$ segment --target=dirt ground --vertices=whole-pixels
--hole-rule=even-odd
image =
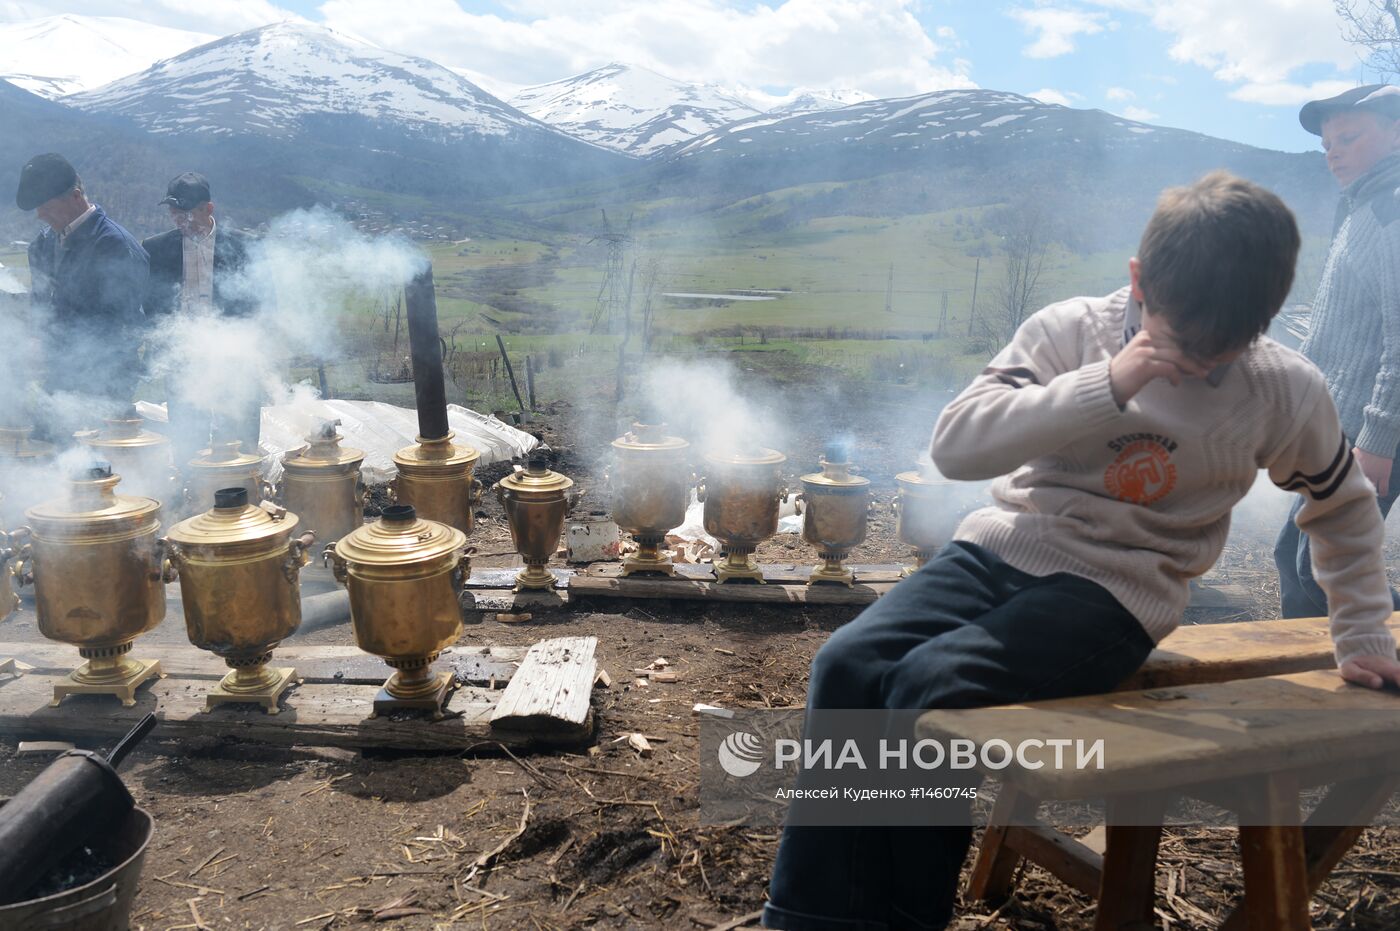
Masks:
[[[148,743],[124,768],[129,786],[157,822],[133,916],[134,929],[324,929],[376,925],[408,929],[698,929],[758,926],[727,923],[760,909],[778,837],[770,831],[699,827],[696,701],[730,707],[802,706],[811,656],[853,610],[795,605],[771,608],[648,601],[625,606],[596,605],[533,613],[529,622],[470,624],[462,643],[523,646],[554,635],[597,635],[599,661],[614,683],[594,693],[599,735],[589,752],[515,757],[489,749],[474,755],[363,754],[307,747],[286,751],[232,743]],[[1211,929],[1241,890],[1241,876],[1231,831],[1171,832],[1159,869],[1161,927]],[[1313,900],[1317,928],[1395,929],[1400,926],[1400,832],[1377,828],[1369,832]],[[1015,899],[994,911],[973,903],[960,908],[956,929],[1088,929],[1093,921],[1093,903],[1032,868],[1022,875]],[[890,436],[881,424],[855,425],[856,451],[879,501],[869,541],[854,557],[857,562],[903,561],[890,510],[894,473],[908,469],[924,437]],[[561,402],[530,424],[559,454],[561,469],[588,487],[600,486],[591,451],[612,438],[570,436],[573,408]],[[1232,542],[1218,578],[1247,585],[1258,598],[1238,614],[1266,618],[1278,610],[1268,551],[1261,541]],[[15,755],[15,743],[0,736],[0,794],[11,794],[43,768],[44,761]],[[511,549],[499,506],[488,498],[474,543],[484,555]],[[681,681],[638,687],[628,673],[663,656]],[[759,558],[775,563],[813,559],[797,540],[766,543]],[[786,450],[795,466],[809,472],[824,439],[817,428],[803,447]],[[315,631],[294,643],[350,643],[348,625]],[[629,733],[646,734],[655,751],[644,759],[624,741]],[[478,565],[511,565],[509,555],[486,555]],[[36,635],[22,624],[5,631],[6,638]]]

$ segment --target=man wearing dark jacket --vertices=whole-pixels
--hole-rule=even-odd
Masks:
[[[217,225],[208,180],[200,173],[186,172],[171,180],[161,204],[168,207],[175,229],[147,238],[142,244],[150,257],[150,280],[145,302],[146,312],[156,326],[168,315],[216,314],[227,317],[247,317],[257,309],[245,277],[248,260],[248,239],[243,233]],[[189,404],[176,390],[169,390],[167,404],[176,461],[182,467],[209,444],[213,429],[229,439],[240,439],[243,451],[257,453],[259,435],[260,403],[239,404],[240,409],[221,412],[222,417]]]
[[[42,334],[43,386],[48,396],[47,409],[39,412],[38,432],[55,439],[95,418],[111,415],[130,402],[139,373],[139,349],[143,334],[142,302],[148,279],[148,257],[139,243],[86,197],[81,181],[72,165],[59,154],[49,153],[34,157],[22,169],[15,202],[21,210],[33,210],[48,227],[28,247],[32,300]],[[61,403],[64,394],[87,396]],[[91,405],[92,398],[110,401],[111,405]]]

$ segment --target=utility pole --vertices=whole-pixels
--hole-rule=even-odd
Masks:
[[[969,316],[968,335],[970,338],[973,334],[976,311],[976,305],[978,285],[980,278],[980,256],[976,261],[974,277],[974,284],[971,301],[971,306]]]
[[[590,327],[590,333],[609,331],[620,313],[625,313],[624,283],[625,251],[630,242],[630,217],[626,229],[619,232],[612,229],[605,212],[601,210],[604,228],[594,236],[590,242],[602,240],[608,244],[603,280],[598,295]]]
[[[885,300],[885,312],[889,313],[893,313],[892,299],[893,301],[893,286],[894,266],[892,262],[889,267]]]
[[[949,304],[949,291],[943,290],[941,296],[941,301],[940,320],[937,333],[938,338],[942,338],[945,333]]]

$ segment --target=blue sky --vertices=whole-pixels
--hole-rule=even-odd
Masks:
[[[1300,129],[1295,116],[1301,103],[1377,78],[1362,71],[1354,51],[1342,40],[1331,0],[767,0],[392,0],[151,0],[139,5],[126,0],[0,0],[0,22],[66,13],[131,17],[166,26],[222,35],[290,17],[326,25],[394,50],[429,58],[463,72],[504,97],[520,86],[554,80],[614,61],[641,65],[682,80],[735,84],[778,96],[794,88],[854,88],[875,96],[901,96],[966,85],[1030,94],[1071,106],[1104,109],[1125,116],[1293,152],[1317,147],[1317,140]]]

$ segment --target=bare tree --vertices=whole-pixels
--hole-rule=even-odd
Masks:
[[[1040,280],[1050,245],[1047,220],[1042,207],[1032,202],[1023,202],[1009,210],[1010,224],[1002,239],[1002,251],[1005,261],[1002,277],[988,288],[989,307],[978,315],[978,323],[985,349],[994,352],[1009,342],[1026,318],[1040,306]]]
[[[1384,78],[1400,76],[1400,0],[1333,0],[1335,9],[1342,22],[1342,36],[1349,42],[1366,50],[1366,64]]]

